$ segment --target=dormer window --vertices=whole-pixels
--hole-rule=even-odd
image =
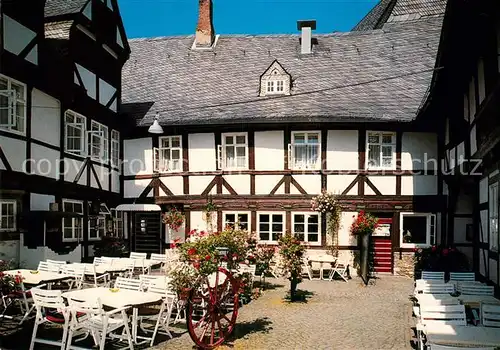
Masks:
[[[260,96],[275,95],[290,95],[290,89],[291,77],[279,63],[278,61],[274,61],[268,69],[264,73],[261,77],[260,87],[261,86]]]

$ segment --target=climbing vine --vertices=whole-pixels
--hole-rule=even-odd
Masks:
[[[319,195],[312,199],[311,204],[312,209],[326,215],[327,231],[331,238],[331,245],[329,245],[329,250],[333,256],[338,257],[338,232],[340,227],[341,211],[341,207],[336,198],[334,194],[324,191]]]

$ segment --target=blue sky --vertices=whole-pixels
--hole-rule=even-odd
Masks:
[[[213,0],[214,27],[217,34],[264,34],[273,33],[278,34],[297,33],[296,21],[303,19],[315,19],[317,23],[316,33],[326,33],[336,31],[349,31],[379,0]],[[127,34],[129,38],[166,36],[173,35],[185,35],[194,34],[196,26],[198,0],[118,0]]]

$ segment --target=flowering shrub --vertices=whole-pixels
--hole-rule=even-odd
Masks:
[[[7,294],[18,289],[24,278],[19,274],[15,275],[8,275],[3,272],[15,269],[15,265],[13,260],[0,260],[0,290],[3,294]]]
[[[174,207],[167,212],[163,215],[163,223],[167,224],[171,230],[176,231],[181,227],[184,222],[185,216]]]
[[[299,240],[288,234],[280,237],[278,242],[280,248],[279,253],[281,257],[280,264],[285,277],[289,279],[291,283],[290,294],[290,299],[294,302],[297,284],[302,281],[302,271],[304,264],[303,259],[306,247]]]
[[[311,206],[314,211],[317,211],[321,213],[325,213],[332,212],[338,209],[339,206],[336,199],[334,195],[325,191],[324,190],[321,194],[315,197],[311,200]]]
[[[110,236],[104,236],[101,240],[96,242],[94,245],[94,256],[101,257],[101,256],[112,257],[122,257],[128,255],[128,251],[127,246],[125,241],[121,238]]]
[[[260,275],[265,276],[270,273],[271,262],[274,257],[277,250],[275,246],[265,245],[257,245],[255,252],[256,275]]]
[[[441,246],[433,246],[428,248],[421,248],[415,249],[415,257],[414,255],[415,269],[417,270],[453,272],[468,271],[470,266],[466,255],[453,247]]]
[[[370,214],[360,210],[357,217],[352,224],[350,230],[353,235],[366,234],[372,234],[378,225],[378,218]]]

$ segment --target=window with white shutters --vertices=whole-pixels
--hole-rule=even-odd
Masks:
[[[86,155],[85,139],[86,131],[86,118],[79,114],[69,110],[65,112],[65,150],[66,152],[83,156]]]
[[[155,171],[162,172],[169,172],[182,171],[182,161],[183,157],[182,152],[182,140],[181,136],[168,136],[164,137],[159,137],[159,146],[155,151]]]
[[[289,164],[292,169],[319,169],[321,166],[320,160],[321,146],[321,136],[320,132],[313,131],[315,132],[292,132],[292,142],[289,146]]]
[[[26,85],[2,75],[0,75],[0,128],[25,134],[26,106]]]

